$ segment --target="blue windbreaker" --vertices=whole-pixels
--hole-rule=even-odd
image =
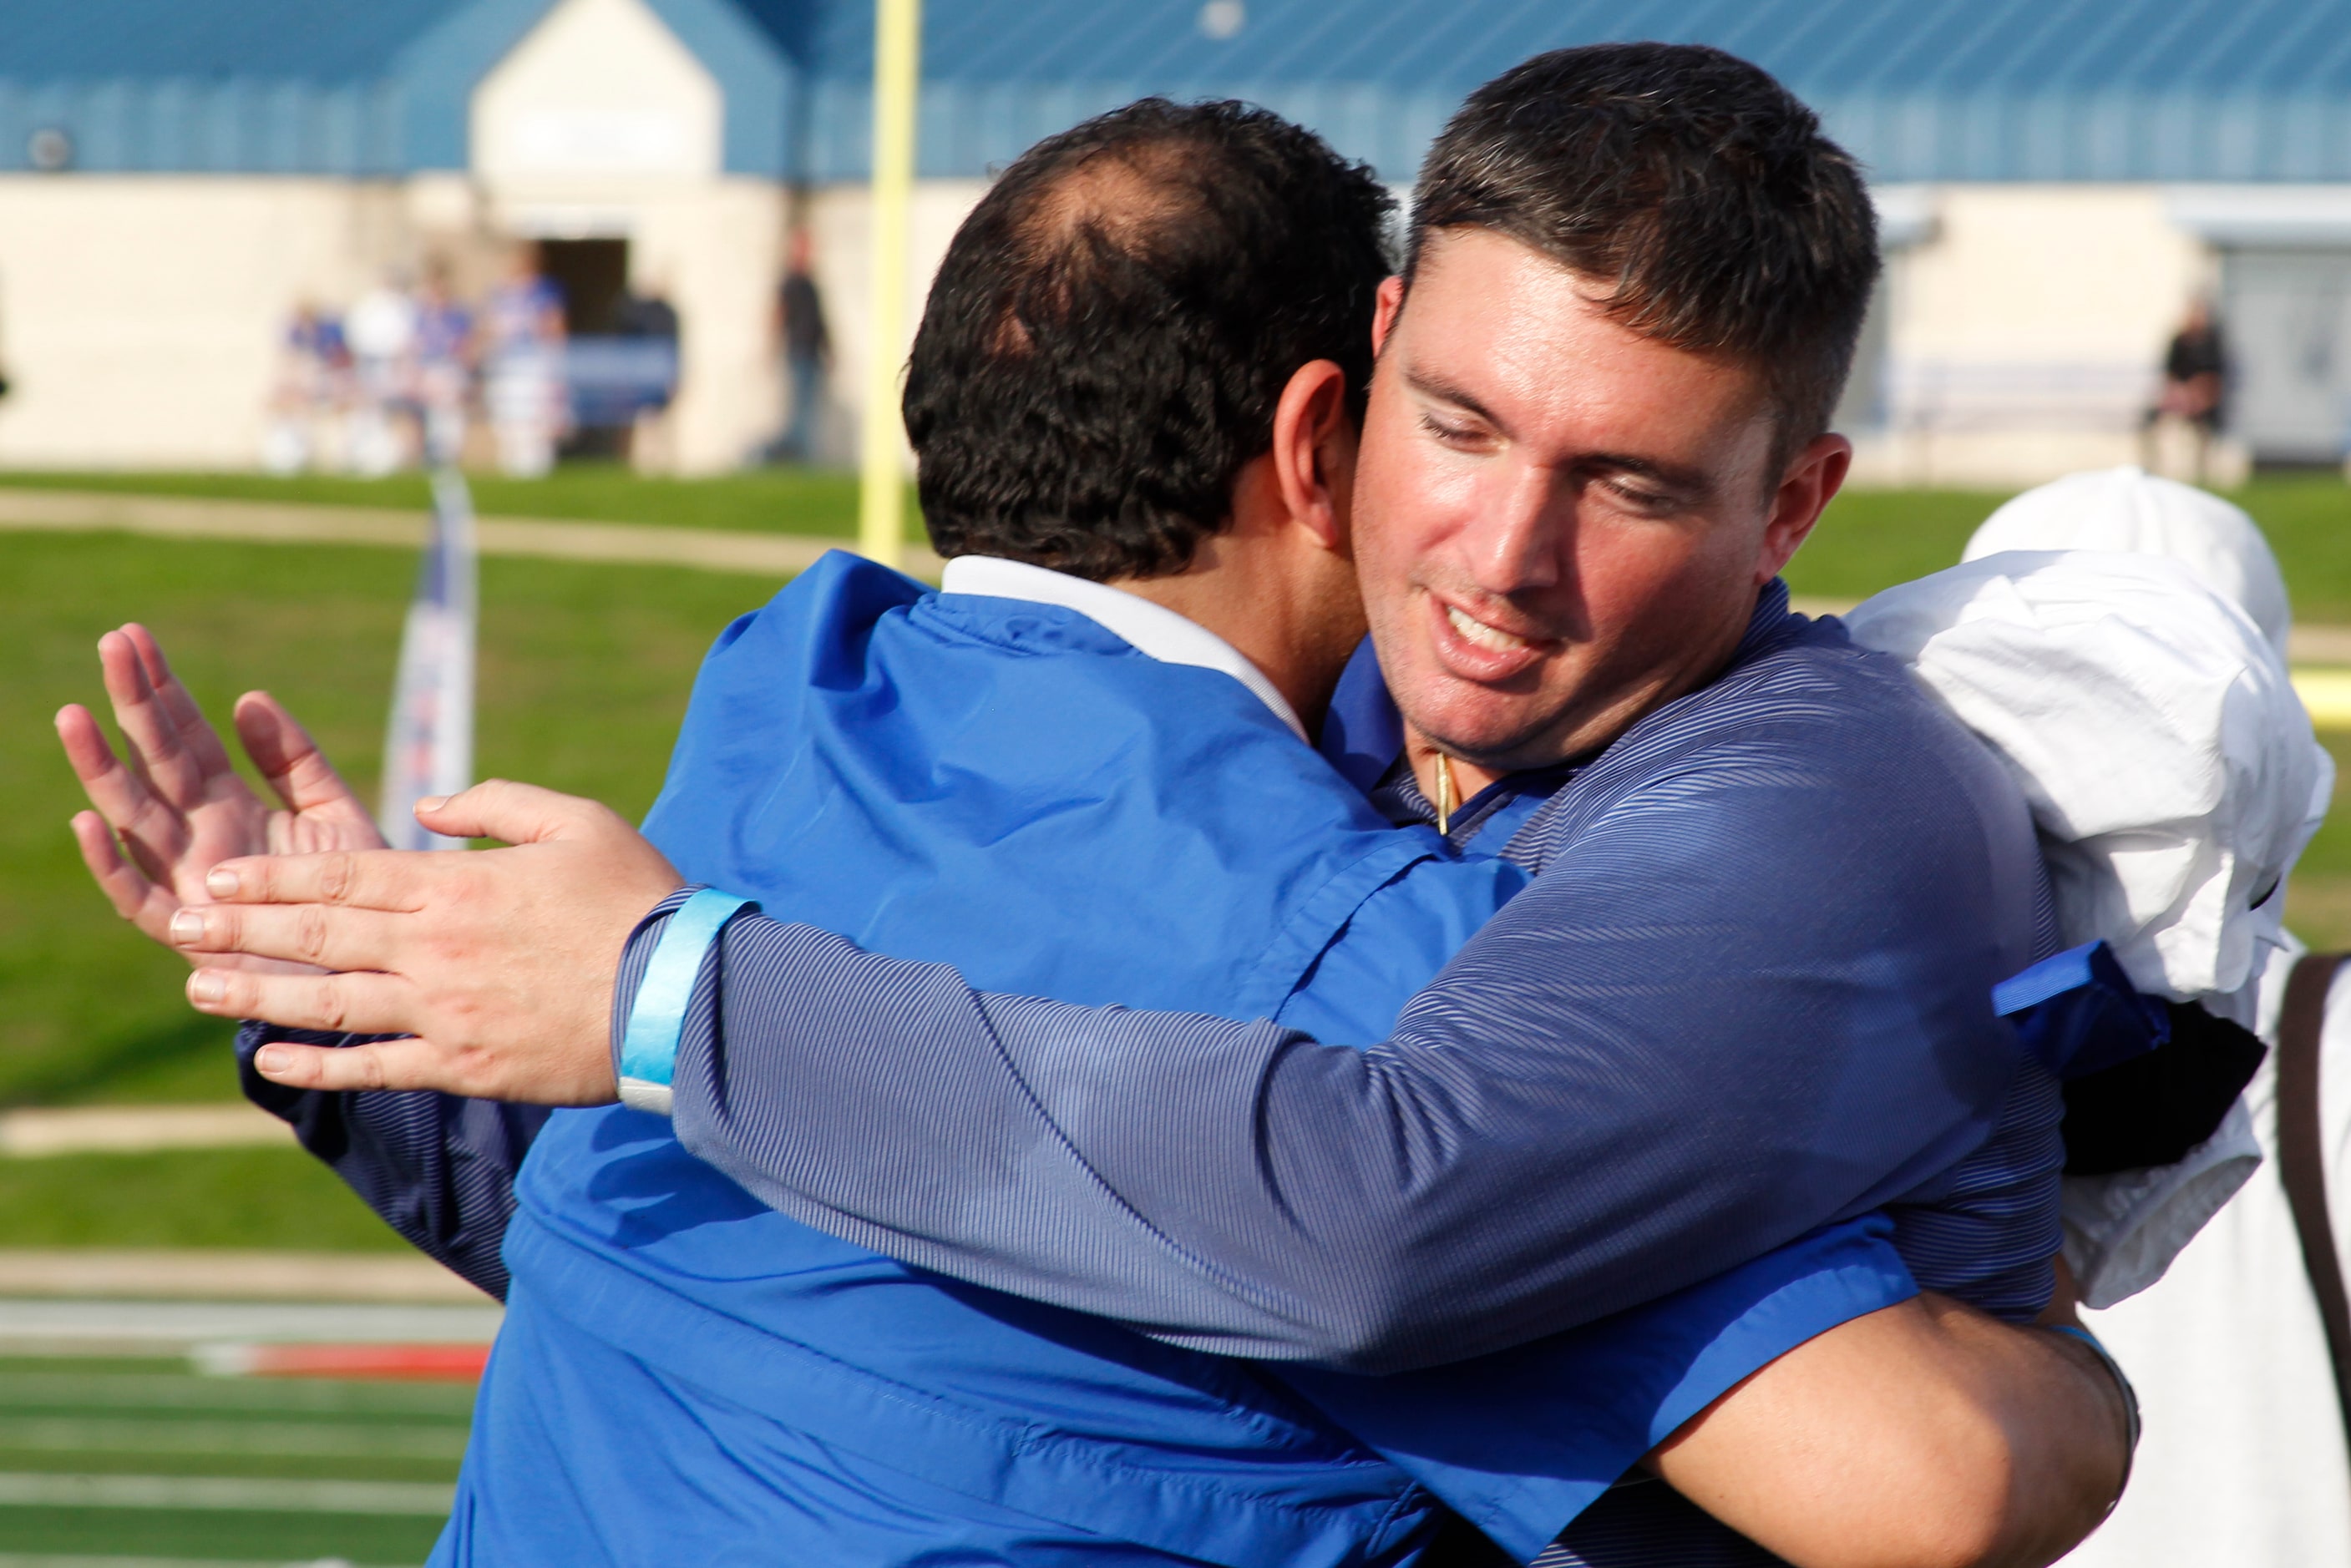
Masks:
[[[1377,1563],[1409,1562],[1427,1539],[1430,1488],[1528,1556],[1649,1446],[1738,1378],[1827,1326],[1908,1296],[1914,1288],[1875,1219],[1834,1227],[1671,1299],[1441,1376],[1351,1381],[1344,1428],[1266,1367],[1165,1345],[1104,1321],[945,1280],[772,1212],[682,1147],[662,1119],[616,1108],[556,1113],[526,1158],[505,1254],[513,1279],[508,1320],[486,1376],[457,1508],[436,1563]],[[649,835],[685,873],[894,957],[955,963],[982,986],[1246,1019],[1307,1008],[1351,1039],[1380,1039],[1402,1004],[1525,880],[1506,862],[1458,858],[1430,831],[1396,828],[1225,674],[1153,661],[1074,612],[1016,601],[937,594],[873,566],[831,556],[724,636],[704,669]],[[1317,992],[1321,973],[1346,975],[1343,994]]]

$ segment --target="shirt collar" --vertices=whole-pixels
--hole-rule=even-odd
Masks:
[[[1086,617],[1146,656],[1159,661],[1220,670],[1240,682],[1303,741],[1307,734],[1291,707],[1263,672],[1229,643],[1194,620],[1140,597],[1104,584],[1010,559],[963,555],[946,561],[942,578],[943,592],[1051,604]]]
[[[1336,770],[1367,794],[1380,787],[1405,750],[1401,716],[1385,685],[1368,636],[1346,666],[1332,700],[1319,747]],[[1718,679],[1771,650],[1806,621],[1790,610],[1789,591],[1783,580],[1775,577],[1760,591],[1749,625]],[[1541,776],[1537,787],[1553,787],[1564,774],[1558,766],[1531,771]]]

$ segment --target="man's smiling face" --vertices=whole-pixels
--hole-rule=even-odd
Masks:
[[[1400,281],[1391,279],[1381,297],[1379,342],[1355,489],[1354,539],[1362,584],[1384,674],[1412,730],[1440,751],[1495,771],[1542,765],[1604,743],[1646,711],[1703,682],[1726,659],[1748,623],[1756,590],[1786,563],[1842,477],[1850,447],[1823,435],[1775,472],[1777,426],[1761,377],[1745,365],[1671,347],[1626,329],[1593,302],[1606,287],[1498,233],[1461,228],[1428,236],[1405,306]]]

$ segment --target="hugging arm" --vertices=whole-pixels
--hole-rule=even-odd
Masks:
[[[2035,1568],[2062,1555],[2095,1529],[2119,1493],[2129,1467],[2132,1420],[2125,1388],[2085,1345],[2042,1328],[2011,1326],[1932,1294],[1843,1324],[1761,1369],[1680,1428],[1646,1463],[1685,1498],[1796,1568],[1955,1568],[1965,1563]],[[1635,1491],[1613,1493],[1568,1532],[1569,1542],[1604,1537],[1615,1511],[1655,1538],[1656,1521],[1677,1504]]]
[[[1866,767],[1827,773],[1780,755],[1771,767],[1717,767],[1596,816],[1366,1051],[1276,1026],[977,993],[952,969],[872,956],[827,933],[747,915],[729,925],[688,1009],[673,1085],[679,1137],[767,1202],[844,1238],[963,1279],[1127,1322],[1173,1344],[1376,1372],[1445,1362],[1537,1338],[1713,1275],[1823,1223],[1912,1194],[1984,1141],[2016,1076],[2016,1047],[1990,1011],[1989,987],[2032,954],[1952,934],[2023,929],[2037,868],[1993,864],[1973,801],[1911,788],[1890,811]],[[1647,811],[1670,812],[1687,829],[1660,835]]]

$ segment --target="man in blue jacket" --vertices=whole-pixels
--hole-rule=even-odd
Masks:
[[[1461,861],[1439,835],[1387,830],[1296,743],[1301,714],[1323,706],[1348,642],[1338,529],[1353,432],[1341,349],[1279,381],[1269,462],[1208,439],[1205,508],[1165,472],[1083,462],[1087,421],[1032,433],[1076,449],[1009,516],[962,515],[991,554],[935,598],[868,568],[828,567],[731,632],[707,669],[653,834],[698,878],[756,893],[907,958],[950,957],[997,985],[1307,1023],[1333,1038],[1377,1038],[1407,992],[1520,883],[1516,861]],[[1099,1324],[946,1287],[762,1210],[699,1176],[664,1127],[623,1110],[557,1118],[532,1149],[507,1249],[516,1307],[489,1381],[451,1560],[550,1549],[632,1560],[692,1542],[774,1537],[780,1505],[817,1550],[877,1562],[953,1528],[1012,1560],[1382,1561],[1421,1542],[1411,1485],[1285,1398]],[[1745,1373],[1837,1320],[1907,1293],[1841,1218],[1902,1198],[1969,1235],[1953,1280],[2011,1309],[2045,1290],[2046,1214],[2016,1196],[2049,1175],[2048,1120],[2028,1083],[1999,1183],[2024,1222],[1976,1213],[1944,1169],[1976,1140],[2015,1072],[2011,1047],[1990,1012],[1989,983],[2030,959],[2036,871],[2020,811],[1982,760],[1899,684],[1796,627],[1769,593],[1715,646],[1684,632],[1665,662],[1635,646],[1596,733],[1730,665],[1754,699],[1839,683],[1923,784],[1827,765],[1802,784],[1875,794],[1877,821],[1854,821],[1858,861],[1896,850],[1940,873],[1944,940],[1906,922],[1899,883],[1852,882],[1870,909],[1883,973],[1840,975],[1814,1022],[1926,1044],[1932,1084],[1888,1096],[1802,1074],[1811,1128],[1865,1105],[1917,1122],[1891,1170],[1845,1148],[1846,1183],[1779,1256],[1449,1385],[1293,1380],[1352,1431],[1527,1555],[1632,1459]],[[1089,295],[1231,265],[1250,193],[1228,169],[1190,186],[1180,226],[1137,219],[1169,160],[1150,141],[1102,160],[1081,140],[1061,181],[998,187],[943,273],[925,329],[949,339],[933,363],[972,408],[992,407],[988,374],[1050,384],[1123,314]],[[1787,454],[1763,580],[1799,542],[1842,468],[1825,436]],[[1491,832],[1505,795],[1537,838],[1567,831],[1520,761],[1550,732],[1483,752],[1517,789],[1479,792],[1465,814]],[[925,476],[981,473],[985,421],[922,418],[921,355],[908,399]],[[1144,431],[1219,421],[1216,378],[1186,380],[1180,353]],[[1686,491],[1774,457],[1723,448],[1636,470]],[[669,1039],[709,1026],[718,974],[686,966]],[[1698,377],[1699,445],[1759,417]],[[1448,602],[1440,621],[1490,653],[1531,640]],[[1049,254],[1058,270],[986,286],[982,260]],[[1270,598],[1238,624],[1190,594],[1254,588]],[[241,938],[212,918],[190,945],[270,947],[259,921]],[[1554,1301],[1481,1330],[1495,1345],[1521,1341]],[[222,977],[207,1005],[288,1012]],[[1635,522],[1686,523],[1665,493],[1627,508]],[[1217,576],[1226,549],[1291,569]],[[392,996],[344,979],[352,1021]],[[1667,1271],[1615,1283],[1626,1304],[1655,1295]],[[1128,889],[1115,923],[1084,906],[1105,887]],[[646,949],[627,981],[654,992],[663,960]],[[624,1496],[584,1491],[612,1465],[632,1477]],[[1812,1189],[1765,1218],[1765,1231],[1825,1196]],[[1167,235],[1207,232],[1199,265]],[[1238,901],[1203,900],[1212,872]],[[2022,1254],[1982,1241],[2006,1224]],[[1008,542],[1057,573],[1003,558]],[[1955,811],[1969,831],[1932,834]]]

